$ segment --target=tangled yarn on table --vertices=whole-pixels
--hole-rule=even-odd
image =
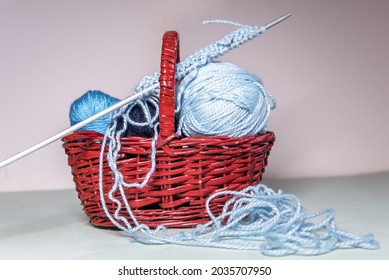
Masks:
[[[266,255],[273,256],[283,256],[292,254],[301,255],[317,255],[327,253],[335,249],[352,248],[377,249],[379,245],[372,235],[357,236],[341,231],[336,228],[333,209],[322,210],[312,215],[307,215],[305,210],[296,196],[280,192],[276,193],[271,189],[262,184],[251,186],[241,191],[218,191],[207,199],[206,210],[212,221],[205,224],[201,224],[189,232],[183,231],[177,234],[169,234],[166,227],[162,225],[153,230],[142,224],[136,223],[133,228],[127,220],[116,211],[114,217],[109,216],[111,220],[119,228],[126,232],[137,241],[146,244],[176,244],[192,246],[203,246],[232,249],[251,250],[256,250]],[[227,195],[233,196],[224,206],[222,213],[218,216],[214,216],[208,205],[212,200]],[[311,220],[320,216],[324,218],[315,225]],[[120,206],[120,202],[112,196],[110,191],[109,198]],[[132,216],[133,221],[137,221],[126,203],[126,208]],[[122,221],[127,226],[122,226],[116,221]]]

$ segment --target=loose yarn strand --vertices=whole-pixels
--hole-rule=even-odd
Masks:
[[[228,20],[204,20],[203,23],[204,25],[209,24],[228,24],[240,27],[244,27],[246,25],[243,25],[243,24]]]

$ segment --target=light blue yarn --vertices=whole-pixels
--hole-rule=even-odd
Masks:
[[[152,165],[146,177],[142,183],[125,182],[116,164],[117,156],[121,146],[120,137],[125,129],[117,129],[117,119],[126,112],[126,106],[116,111],[112,122],[104,137],[100,157],[100,173],[99,188],[102,206],[106,215],[114,225],[125,232],[135,240],[145,244],[177,244],[191,246],[204,246],[233,249],[256,250],[271,256],[282,256],[291,254],[308,255],[316,255],[326,253],[339,248],[355,248],[378,249],[379,245],[372,235],[368,235],[360,237],[337,230],[335,225],[334,212],[331,208],[308,216],[295,195],[279,193],[261,184],[249,187],[239,192],[229,191],[218,191],[208,198],[206,205],[206,210],[212,221],[205,224],[199,225],[190,232],[183,231],[177,234],[170,234],[164,224],[153,230],[137,221],[128,203],[124,192],[124,188],[132,187],[141,188],[145,186],[155,170],[157,132],[152,141],[152,152],[150,156]],[[177,75],[180,79],[192,75],[189,79],[188,87],[192,78],[198,74],[193,72],[234,48],[254,38],[263,32],[261,28],[238,25],[240,28],[217,42],[197,52],[178,66]],[[114,184],[107,197],[118,206],[116,210],[112,216],[108,211],[103,190],[103,175],[102,170],[105,146],[108,145],[107,159],[114,176]],[[158,73],[143,79],[135,92],[142,92],[146,96],[157,96]],[[210,210],[209,205],[212,200],[225,195],[233,196],[225,205],[221,215],[215,216]],[[124,205],[112,195],[117,191],[121,194]],[[119,213],[123,208],[127,211],[130,221]],[[321,221],[315,225],[311,220],[318,217],[322,217]],[[156,133],[158,126],[158,122],[153,126]],[[263,98],[267,100],[270,96],[264,94]],[[267,101],[266,110],[270,106]],[[269,115],[265,111],[264,116]]]
[[[71,105],[69,115],[71,125],[74,125],[112,106],[121,100],[110,96],[100,91],[89,91],[74,101]],[[89,130],[98,132],[103,134],[105,133],[110,119],[110,115],[106,115],[86,125],[78,130]]]
[[[239,137],[257,134],[265,131],[270,110],[275,108],[275,100],[266,90],[262,85],[261,80],[255,75],[239,67],[229,63],[223,62],[213,62],[203,66],[183,78],[179,83],[177,87],[177,92],[176,113],[178,116],[178,126],[177,133],[187,136],[220,136]]]

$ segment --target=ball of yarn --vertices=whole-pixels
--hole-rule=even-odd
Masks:
[[[158,119],[158,103],[154,98],[150,97],[149,99],[144,98],[136,100],[127,105],[127,107],[119,113],[113,114],[115,121],[115,130],[118,131],[124,130],[120,135],[125,137],[134,136],[150,138],[154,135],[154,126]],[[100,91],[89,91],[72,103],[69,113],[71,125],[74,125],[117,103],[120,100]],[[86,125],[78,130],[90,130],[104,134],[109,124],[110,118],[110,114],[108,114]]]
[[[109,96],[109,95],[97,90],[93,91],[89,91],[84,94],[73,102],[71,105],[69,114],[70,120],[71,125],[74,125],[117,103],[119,99]],[[106,130],[109,123],[110,114],[108,114],[86,125],[78,130],[89,130],[98,132],[104,134]]]
[[[260,79],[256,76],[237,66],[230,63],[222,62],[209,63],[188,75],[183,78],[179,83],[177,87],[177,95],[176,111],[178,124],[177,133],[187,136],[220,136],[239,137],[257,134],[265,131],[270,110],[274,107],[275,103],[270,94],[265,90]]]
[[[158,102],[151,98],[149,99],[140,99],[130,103],[123,115],[118,117],[115,121],[117,122],[118,129],[120,129],[125,122],[126,127],[122,135],[126,137],[132,136],[136,136],[141,137],[150,138],[154,136],[154,126],[158,121]]]

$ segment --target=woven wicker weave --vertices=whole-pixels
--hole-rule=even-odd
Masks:
[[[160,130],[157,145],[156,170],[146,186],[142,188],[125,188],[126,197],[138,221],[152,227],[163,224],[169,227],[192,227],[209,220],[205,210],[205,202],[210,195],[218,190],[240,190],[246,187],[260,182],[265,169],[270,151],[275,139],[274,133],[268,132],[258,135],[235,138],[225,137],[205,137],[201,136],[183,137],[174,133],[174,107],[175,69],[178,53],[178,34],[173,31],[164,33],[161,59],[160,92]],[[103,138],[102,134],[90,131],[80,131],[69,135],[63,138],[63,144],[73,176],[77,191],[85,212],[93,225],[104,227],[114,227],[106,216],[101,205],[99,190],[99,160]],[[142,182],[151,166],[150,156],[152,139],[139,137],[122,137],[121,142],[121,150],[118,156],[117,165],[123,176],[125,182]],[[103,187],[105,198],[109,212],[113,214],[116,209],[116,205],[110,201],[107,195],[113,184],[113,175],[105,159],[103,166]],[[228,196],[214,201],[209,206],[214,213],[219,213]],[[122,201],[121,195],[117,193],[114,197]],[[123,211],[120,214],[129,218],[128,213]]]

